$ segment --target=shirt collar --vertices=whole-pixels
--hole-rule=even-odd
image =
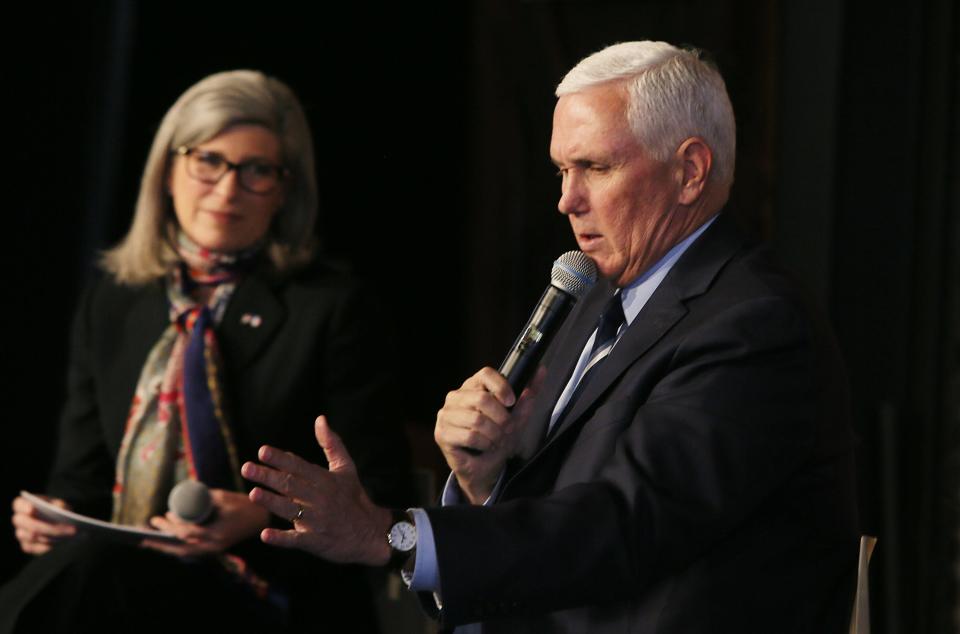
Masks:
[[[631,324],[675,263],[688,248],[716,219],[719,214],[715,214],[705,222],[696,230],[683,240],[670,249],[663,257],[629,285],[621,289],[620,293],[627,325]]]

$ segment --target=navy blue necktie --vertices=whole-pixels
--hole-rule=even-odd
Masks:
[[[592,378],[596,375],[601,364],[609,355],[617,339],[617,335],[621,326],[626,322],[620,294],[618,291],[607,302],[599,320],[593,346],[587,363],[581,376],[578,384],[561,413],[550,428],[546,436],[547,439],[560,425]]]

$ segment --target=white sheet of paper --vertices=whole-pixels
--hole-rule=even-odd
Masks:
[[[40,516],[50,521],[72,524],[80,530],[108,539],[130,543],[137,543],[146,538],[172,543],[181,543],[180,539],[169,533],[150,529],[121,525],[103,521],[60,508],[29,492],[21,491],[20,495],[36,506]]]

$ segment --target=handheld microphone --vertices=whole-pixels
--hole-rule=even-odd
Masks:
[[[551,281],[524,327],[498,370],[507,380],[517,397],[531,378],[546,348],[574,304],[597,280],[597,270],[594,262],[580,251],[570,251],[563,254],[554,262],[551,272]]]
[[[168,498],[168,508],[181,519],[194,524],[204,524],[214,519],[216,509],[213,503],[208,487],[200,481],[187,479],[182,481],[173,487]]]
[[[550,283],[544,292],[523,329],[497,371],[507,379],[517,398],[532,376],[549,343],[574,304],[597,280],[597,271],[595,263],[580,251],[570,251],[561,255],[553,264]],[[483,451],[469,447],[460,447],[464,451],[475,456],[481,455]]]

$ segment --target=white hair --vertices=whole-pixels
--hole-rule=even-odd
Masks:
[[[685,139],[695,136],[703,139],[710,148],[713,156],[712,173],[720,184],[731,185],[734,177],[736,137],[734,114],[723,79],[716,68],[701,59],[699,51],[681,49],[664,42],[638,41],[614,44],[585,58],[567,73],[556,89],[556,97],[580,92],[601,84],[619,82],[626,88],[628,96],[627,121],[636,138],[656,160],[666,161]]]

